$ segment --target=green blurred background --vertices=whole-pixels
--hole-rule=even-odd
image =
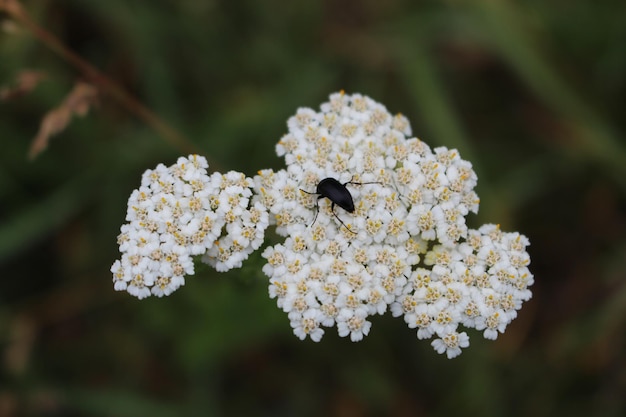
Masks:
[[[0,15],[0,85],[8,85],[24,68],[42,70],[48,77],[32,92],[0,104],[0,416],[378,416],[622,416],[626,415],[626,82],[626,4],[623,0],[431,1],[330,1],[65,0],[23,2],[32,19],[127,90],[183,136],[220,171],[235,169],[250,175],[263,168],[282,168],[273,146],[286,131],[286,120],[301,106],[317,108],[332,92],[363,93],[410,118],[414,133],[432,146],[457,147],[479,175],[480,214],[469,218],[470,226],[499,222],[506,231],[519,231],[530,237],[534,295],[498,341],[484,341],[478,332],[470,332],[471,347],[453,361],[437,354],[399,319],[387,315],[374,317],[371,334],[359,344],[340,338],[332,328],[318,344],[293,337],[287,318],[269,298],[260,255],[253,256],[242,269],[220,275],[204,267],[170,298],[141,300],[113,291],[109,267],[119,255],[116,241],[130,191],[138,186],[142,172],[160,162],[169,165],[190,149],[171,144],[120,101],[105,94],[88,116],[74,120],[33,162],[25,157],[43,116],[60,102],[83,74],[6,13]]]

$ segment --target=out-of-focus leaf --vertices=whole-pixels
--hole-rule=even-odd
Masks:
[[[414,100],[414,104],[422,109],[427,116],[427,123],[435,137],[435,141],[444,144],[449,148],[457,148],[466,160],[475,161],[469,140],[466,135],[459,119],[438,76],[438,72],[432,59],[420,44],[414,44],[402,52],[410,57],[403,58],[402,73],[410,89],[410,93]]]
[[[0,225],[0,263],[38,241],[66,222],[72,216],[81,210],[89,200],[90,193],[85,191],[90,189],[89,184],[93,178],[93,174],[88,174],[78,177],[44,198],[6,219]]]
[[[572,138],[568,143],[569,148],[578,154],[589,154],[598,160],[609,164],[612,168],[613,177],[626,189],[626,147],[613,126],[580,96],[554,68],[550,60],[542,54],[538,39],[534,39],[524,28],[524,20],[515,6],[508,2],[481,1],[475,9],[478,17],[478,23],[487,37],[500,54],[546,104],[552,107],[562,119],[562,123],[571,127]]]
[[[145,396],[141,396],[130,391],[121,389],[117,390],[109,389],[101,391],[82,388],[72,388],[64,391],[62,398],[63,406],[73,410],[83,412],[90,416],[107,416],[130,417],[144,416],[159,417],[170,417],[184,415],[183,410],[179,406],[159,400]]]

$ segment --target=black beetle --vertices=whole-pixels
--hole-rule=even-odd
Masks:
[[[335,204],[342,208],[348,212],[353,213],[355,209],[352,196],[346,187],[347,184],[363,185],[364,184],[381,184],[377,182],[358,183],[351,180],[343,184],[333,178],[329,177],[321,180],[317,185],[315,194],[301,189],[300,189],[303,193],[319,195],[316,202],[316,213],[313,222],[311,226],[315,223],[319,210],[318,200],[324,198],[328,198],[331,202],[331,210],[333,214],[337,219],[346,229],[352,233],[356,233],[349,229],[341,219],[337,215],[334,211]]]

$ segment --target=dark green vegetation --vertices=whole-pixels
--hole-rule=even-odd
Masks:
[[[26,157],[43,115],[61,103],[76,81],[91,79],[22,24],[0,13],[0,85],[9,85],[24,68],[42,71],[46,77],[32,92],[0,103],[0,415],[70,416],[376,416],[554,416],[626,415],[626,103],[626,3],[617,0],[513,1],[207,1],[68,0],[60,2],[27,2],[24,6],[36,22],[134,96],[189,142],[187,146],[109,88],[86,117],[74,119],[33,162]],[[283,167],[273,148],[286,129],[285,122],[301,105],[316,108],[338,89],[365,94],[410,118],[414,133],[430,145],[456,147],[474,166],[479,178],[480,214],[469,218],[470,226],[499,222],[505,231],[519,231],[530,237],[534,296],[497,342],[485,341],[470,331],[471,347],[453,361],[437,354],[398,318],[374,317],[371,334],[358,344],[338,337],[332,328],[318,344],[293,337],[287,318],[267,296],[267,281],[261,271],[262,260],[257,253],[240,269],[221,275],[203,268],[170,298],[139,301],[125,293],[114,293],[109,268],[118,255],[116,241],[130,191],[138,186],[142,172],[160,162],[170,165],[191,146],[221,171],[236,169],[252,176],[258,169]]]

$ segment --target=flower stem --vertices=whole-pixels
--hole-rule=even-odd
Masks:
[[[163,121],[152,111],[129,93],[120,85],[67,47],[55,36],[37,24],[24,9],[18,0],[0,0],[0,11],[3,11],[16,21],[20,23],[30,31],[36,38],[82,73],[85,78],[96,86],[99,90],[112,98],[128,111],[146,124],[173,146],[187,153],[199,153],[197,147],[181,133]]]

